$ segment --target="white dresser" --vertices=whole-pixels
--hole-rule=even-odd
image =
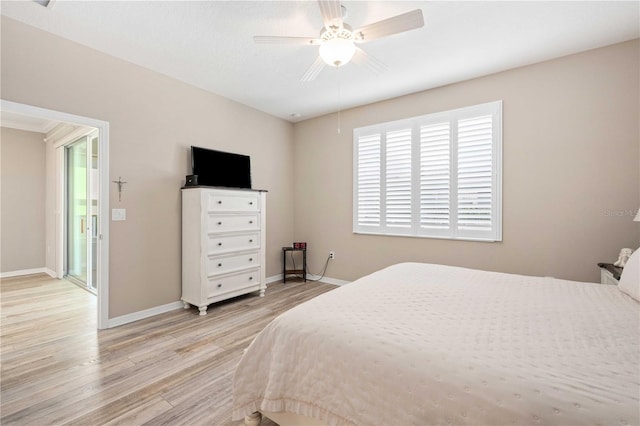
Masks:
[[[209,304],[252,292],[259,292],[262,297],[266,289],[265,276],[265,233],[266,191],[204,187],[182,188],[182,300],[186,310],[192,305],[198,306],[201,315],[205,315]]]

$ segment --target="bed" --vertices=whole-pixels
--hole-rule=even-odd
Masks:
[[[600,425],[640,425],[640,308],[636,299],[616,286],[498,273],[430,264],[406,263],[391,266],[306,302],[280,315],[255,338],[239,362],[234,378],[233,419],[258,424],[260,412],[285,425],[287,417],[294,419],[291,424],[358,425],[513,424]],[[620,281],[635,286],[640,280],[640,268],[633,273],[626,268]],[[640,263],[637,251],[629,262]]]

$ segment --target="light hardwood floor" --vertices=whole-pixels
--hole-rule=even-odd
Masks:
[[[248,295],[210,306],[206,317],[199,317],[196,309],[178,310],[108,330],[96,331],[96,301],[94,296],[67,281],[52,279],[44,274],[1,280],[0,354],[1,368],[0,423],[22,425],[238,425],[244,423],[231,421],[232,376],[240,356],[256,334],[277,315],[304,301],[336,287],[320,283],[276,283],[269,285],[265,298]],[[275,425],[267,420],[263,424]]]

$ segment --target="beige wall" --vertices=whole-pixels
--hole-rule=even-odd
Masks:
[[[295,238],[309,242],[310,264],[315,273],[322,265],[330,249],[337,253],[327,272],[328,277],[351,280],[393,263],[405,261],[428,262],[531,275],[550,276],[574,280],[599,281],[598,261],[615,261],[620,247],[638,247],[640,243],[640,224],[631,221],[640,204],[639,65],[640,43],[636,40],[345,111],[341,114],[342,130],[338,135],[336,114],[294,124],[295,208]],[[358,127],[472,105],[503,99],[503,242],[495,243],[358,235],[352,234],[352,129]]]
[[[338,136],[336,115],[329,115],[294,125],[237,103],[12,20],[2,16],[2,98],[110,122],[110,182],[120,176],[127,181],[121,201],[111,185],[110,208],[127,208],[127,222],[111,222],[110,247],[110,318],[173,302],[180,298],[180,188],[189,169],[188,148],[191,144],[252,155],[253,186],[268,190],[267,243],[267,277],[280,273],[280,247],[296,239],[310,242],[310,267],[317,273],[329,250],[337,251],[326,276],[349,280],[396,262],[412,260],[593,281],[599,280],[595,262],[615,259],[621,246],[639,246],[640,231],[627,212],[640,207],[638,40],[341,112],[343,132]],[[504,99],[504,176],[503,243],[485,243],[355,235],[351,233],[352,193],[352,128],[484,102]]]
[[[1,225],[0,271],[4,273],[45,267],[45,134],[1,127],[0,136]]]
[[[197,145],[251,155],[254,187],[268,190],[267,229],[267,277],[280,272],[280,247],[293,240],[292,124],[224,98],[6,18],[2,17],[1,37],[2,57],[2,74],[1,87],[3,99],[107,121],[110,125],[110,181],[121,178],[127,182],[120,203],[114,184],[110,184],[110,208],[127,208],[127,221],[110,223],[110,318],[177,301],[180,297],[180,189],[189,170],[189,145]]]

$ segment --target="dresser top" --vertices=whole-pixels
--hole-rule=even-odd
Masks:
[[[182,190],[197,189],[210,189],[225,190],[238,191],[259,192],[268,192],[268,190],[259,189],[241,188],[230,187],[212,186],[198,185],[194,185],[196,186],[184,186],[181,188]]]

